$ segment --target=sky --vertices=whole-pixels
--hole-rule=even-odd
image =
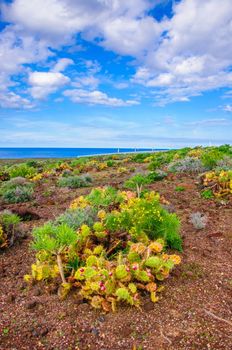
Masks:
[[[149,147],[160,148],[232,143],[232,0],[226,0],[71,0],[0,0],[0,147]]]

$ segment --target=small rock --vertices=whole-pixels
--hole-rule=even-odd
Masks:
[[[154,309],[154,305],[151,301],[147,301],[143,306],[144,311],[148,312]]]
[[[104,315],[100,315],[98,319],[99,322],[105,322],[105,316]]]
[[[49,331],[48,328],[44,327],[40,329],[42,330],[40,332],[41,336],[43,336],[47,335]]]
[[[99,336],[99,330],[96,328],[94,327],[91,329],[91,333],[95,335],[95,336]]]
[[[194,277],[194,273],[191,271],[186,271],[185,274],[186,276],[191,278]]]
[[[9,294],[6,299],[7,302],[11,303],[15,301],[16,297],[14,294]]]
[[[28,284],[24,281],[24,283],[23,281],[20,287],[21,290],[23,290],[27,288]]]
[[[36,300],[32,300],[34,301],[30,301],[25,304],[25,307],[28,309],[32,309],[36,307],[38,303]]]
[[[33,296],[40,296],[41,294],[41,290],[38,288],[35,289],[33,294],[35,295]]]

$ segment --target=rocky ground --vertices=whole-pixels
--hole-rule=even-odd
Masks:
[[[34,202],[14,205],[1,205],[0,209],[9,208],[28,219],[21,224],[26,234],[24,239],[0,253],[0,350],[44,349],[55,350],[88,350],[192,350],[197,349],[228,350],[232,349],[232,222],[232,201],[223,202],[201,199],[196,176],[188,175],[174,175],[148,186],[153,190],[160,192],[170,203],[170,208],[178,214],[182,221],[181,229],[184,245],[182,256],[182,264],[174,270],[170,278],[164,282],[165,288],[158,303],[154,304],[145,298],[143,308],[139,309],[121,306],[115,314],[93,310],[87,303],[80,303],[71,293],[65,301],[60,301],[57,295],[57,288],[44,284],[36,284],[30,289],[23,280],[23,276],[30,271],[30,266],[34,260],[34,253],[30,248],[30,231],[33,226],[37,226],[63,212],[69,205],[71,200],[81,194],[90,192],[90,188],[72,190],[57,188],[51,180],[37,188]],[[121,186],[128,174],[122,175],[110,170],[93,174],[94,179],[93,186],[106,185]],[[190,214],[198,211],[208,216],[206,228],[198,231],[189,221]],[[176,186],[182,186],[186,189],[181,192],[175,191]]]

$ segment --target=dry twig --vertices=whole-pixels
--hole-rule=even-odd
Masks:
[[[232,327],[232,322],[231,322],[216,315],[210,311],[209,311],[205,309],[204,308],[205,313],[210,316],[213,317],[213,318],[223,322],[226,323]]]

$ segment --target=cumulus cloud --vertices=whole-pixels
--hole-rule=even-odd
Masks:
[[[124,17],[120,17],[113,20],[109,20],[104,23],[102,27],[103,39],[101,45],[108,49],[112,50],[121,54],[124,55],[140,56],[146,54],[151,46],[158,41],[164,27],[161,25],[151,17],[147,15],[147,17],[139,19],[135,19]]]
[[[57,72],[61,72],[65,70],[69,65],[73,65],[74,63],[75,62],[71,59],[67,58],[62,58],[60,59],[59,59],[53,68],[52,71]]]
[[[3,108],[14,108],[19,109],[17,108],[29,109],[33,107],[34,107],[34,105],[30,100],[19,95],[13,92],[8,91],[6,92],[0,92],[0,106]]]
[[[2,6],[3,15],[6,20],[22,25],[28,30],[41,35],[46,39],[58,41],[66,41],[74,34],[78,32],[86,32],[86,35],[92,36],[94,31],[98,34],[102,32],[102,26],[107,22],[121,17],[132,18],[140,17],[149,9],[153,7],[157,0],[109,0],[105,1],[99,0],[81,0],[77,1],[67,0],[43,0],[43,7],[40,0],[16,0],[10,4],[6,4]]]
[[[162,89],[156,97],[160,104],[178,101],[188,101],[189,97],[198,95],[204,91],[232,85],[232,75],[229,69],[232,63],[232,48],[231,44],[232,30],[231,22],[232,2],[228,0],[223,1],[223,6],[218,6],[218,0],[211,0],[203,2],[200,0],[183,0],[173,6],[174,14],[167,24],[167,30],[158,48],[153,48],[148,53],[143,64],[137,71],[134,77],[133,81],[144,85],[148,87]]]
[[[72,82],[72,86],[80,88],[81,87],[88,87],[92,89],[95,89],[99,84],[100,80],[92,75],[89,76],[85,76],[77,77],[73,83]]]
[[[57,91],[57,89],[67,84],[70,80],[70,79],[63,74],[59,72],[32,72],[29,76],[29,80],[28,80],[31,87],[29,90],[34,99],[42,99],[46,97],[48,95]]]
[[[113,97],[109,97],[107,94],[102,92],[98,90],[91,91],[80,89],[74,89],[72,90],[65,90],[63,94],[71,99],[73,102],[78,103],[84,103],[92,105],[100,105],[111,106],[115,107],[130,106],[139,104],[139,102],[134,100],[127,100],[125,101],[121,99]]]
[[[79,44],[77,37],[81,37],[116,53],[135,58],[134,64],[137,65],[137,70],[131,81],[144,86],[151,91],[155,101],[161,105],[177,101],[188,101],[193,96],[200,95],[203,91],[232,86],[232,74],[230,68],[232,64],[232,47],[231,43],[232,31],[232,0],[223,0],[223,4],[219,5],[218,0],[183,0],[173,3],[173,14],[171,18],[164,17],[160,22],[153,17],[150,10],[156,11],[155,6],[163,1],[157,0],[81,0],[77,1],[67,0],[34,0],[15,0],[11,2],[5,2],[1,7],[3,19],[9,23],[1,33],[0,44],[0,81],[4,87],[9,88],[15,83],[12,78],[14,74],[25,74],[26,66],[33,63],[45,63],[49,57],[53,55],[65,45],[75,46]],[[87,76],[83,76],[74,79],[75,87],[96,89],[100,81],[94,76],[99,68],[94,66]],[[63,78],[59,77],[57,83],[47,83],[43,94],[40,84],[32,84],[30,91],[35,98],[42,98],[65,84]],[[61,73],[74,62],[68,58],[62,58],[55,65],[50,73]]]

